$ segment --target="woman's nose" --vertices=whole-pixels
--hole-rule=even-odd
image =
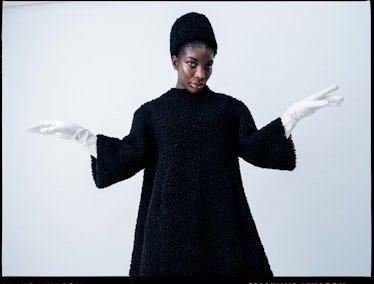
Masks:
[[[196,70],[195,75],[195,77],[199,79],[200,80],[205,78],[205,71],[203,67],[198,68],[200,67],[198,67]]]

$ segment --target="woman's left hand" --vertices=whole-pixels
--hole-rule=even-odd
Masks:
[[[329,94],[334,91],[338,89],[338,85],[333,85],[313,95],[295,103],[290,106],[286,111],[281,118],[283,125],[285,129],[287,139],[296,125],[301,119],[311,115],[315,113],[319,109],[326,106],[340,106],[344,98],[340,96],[330,96]]]

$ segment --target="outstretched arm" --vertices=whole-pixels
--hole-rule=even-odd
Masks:
[[[330,96],[329,94],[334,91],[338,89],[338,85],[333,85],[313,95],[291,105],[282,116],[281,120],[285,130],[286,136],[288,138],[295,127],[300,120],[305,117],[313,114],[319,109],[326,106],[340,106],[341,102],[343,101],[343,97],[339,96]]]
[[[45,121],[30,126],[28,129],[30,132],[35,133],[47,135],[54,135],[60,138],[69,140],[73,140],[77,142],[92,156],[96,158],[97,154],[96,143],[97,139],[96,135],[86,128],[82,126],[78,125],[74,123],[59,121]]]

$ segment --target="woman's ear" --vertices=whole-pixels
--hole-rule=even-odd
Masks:
[[[172,64],[174,69],[177,70],[178,70],[179,64],[179,60],[177,56],[175,55],[174,54],[171,58]]]

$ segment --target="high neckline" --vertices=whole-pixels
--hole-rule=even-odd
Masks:
[[[172,88],[170,90],[173,94],[186,96],[197,97],[203,97],[209,94],[210,90],[208,86],[206,84],[201,91],[201,92],[195,94],[191,93],[186,89]]]

